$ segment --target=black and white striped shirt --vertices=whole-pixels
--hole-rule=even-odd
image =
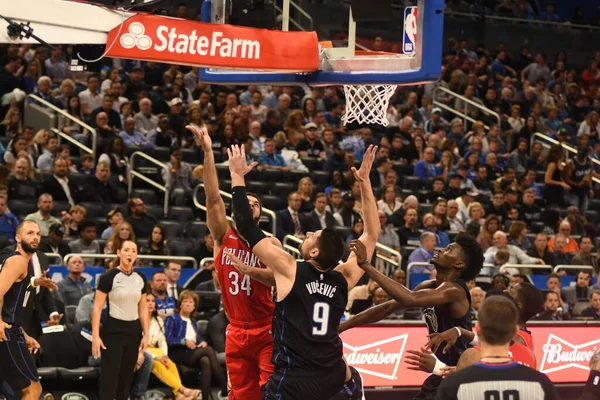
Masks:
[[[118,268],[114,268],[101,276],[99,281],[98,290],[108,295],[107,304],[108,302],[108,315],[113,318],[124,321],[134,321],[139,319],[139,312],[138,305],[145,288],[146,282],[145,276],[141,273],[135,270],[128,274]]]

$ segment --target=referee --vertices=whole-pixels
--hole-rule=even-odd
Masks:
[[[517,332],[518,312],[514,302],[502,296],[493,296],[486,299],[483,303],[478,314],[479,319],[477,323],[481,350],[481,361],[450,375],[443,380],[437,391],[436,400],[469,400],[502,399],[536,399],[555,400],[559,399],[555,389],[550,380],[542,373],[513,361],[509,353],[510,342]]]
[[[129,395],[139,351],[145,351],[147,346],[148,330],[148,314],[146,310],[145,279],[144,275],[134,270],[133,265],[137,256],[137,245],[131,241],[124,241],[117,250],[118,266],[102,275],[99,282],[95,297],[92,318],[92,355],[97,358],[101,355],[101,373],[99,395],[99,400],[127,400]],[[100,320],[105,301],[108,301],[108,315],[100,330]]]

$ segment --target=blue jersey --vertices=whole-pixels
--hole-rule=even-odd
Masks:
[[[2,320],[6,323],[10,325],[19,327],[23,325],[23,321],[24,311],[31,295],[32,288],[30,286],[31,275],[28,268],[27,275],[20,281],[14,282],[4,296],[4,301],[2,309]],[[19,252],[15,252],[5,259],[0,267],[0,271],[3,268],[7,261],[13,257],[19,257],[23,256]]]

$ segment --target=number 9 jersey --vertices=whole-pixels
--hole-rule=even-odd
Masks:
[[[236,231],[230,228],[224,237],[215,263],[221,288],[224,308],[230,321],[234,323],[245,324],[249,323],[254,325],[258,322],[265,322],[260,324],[270,326],[274,310],[274,305],[271,294],[271,287],[252,279],[238,271],[223,251],[227,250],[235,255],[246,265],[257,268],[266,268],[265,266],[252,251],[246,242],[238,237]]]

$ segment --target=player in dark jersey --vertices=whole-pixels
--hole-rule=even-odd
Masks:
[[[33,301],[32,289],[38,286],[44,286],[54,291],[58,287],[45,275],[36,279],[29,273],[29,262],[39,245],[41,237],[40,229],[36,222],[29,220],[25,220],[17,227],[15,239],[17,243],[16,252],[7,258],[0,268],[0,306],[1,310],[0,331],[0,379],[8,383],[13,390],[22,392],[21,399],[38,400],[42,392],[42,387],[38,379],[36,365],[30,352],[36,353],[40,346],[35,340],[27,335],[22,328],[25,308],[28,301]]]
[[[558,396],[554,387],[549,379],[543,374],[530,368],[513,361],[508,352],[511,340],[516,334],[517,329],[518,311],[513,302],[504,296],[491,296],[483,302],[479,311],[477,325],[479,331],[481,351],[480,361],[468,367],[446,377],[440,385],[435,398],[437,400],[522,399],[535,399],[558,400]]]
[[[270,358],[273,352],[273,339],[272,332],[274,304],[271,295],[271,286],[275,285],[272,272],[268,271],[265,265],[259,261],[235,226],[228,222],[224,203],[220,193],[211,140],[206,129],[199,130],[189,125],[186,128],[193,132],[196,143],[204,152],[204,189],[206,197],[206,223],[215,241],[214,252],[215,264],[223,298],[223,305],[229,321],[225,343],[225,357],[231,390],[228,397],[232,400],[253,400],[262,397],[262,386],[266,384],[274,368]],[[252,273],[242,274],[234,267],[226,255],[226,251],[233,253],[252,268]],[[256,195],[248,194],[248,201],[252,209],[252,217],[257,224],[260,219],[261,211],[260,199]],[[278,238],[269,238],[274,244],[281,247]]]
[[[511,345],[511,351],[514,356],[514,360],[535,369],[537,365],[535,357],[532,338],[530,333],[526,328],[526,323],[541,310],[544,300],[542,292],[529,282],[524,282],[513,285],[502,294],[513,301],[519,312],[518,329]],[[441,345],[445,343],[442,347],[442,354],[448,351],[459,339],[476,346],[479,341],[475,332],[459,328],[452,328],[440,333],[429,334],[430,342],[424,347],[436,353]],[[412,365],[426,372],[434,372],[431,364],[435,364],[438,370],[446,366],[426,359],[430,356],[424,351],[411,351],[413,363]],[[460,357],[457,367],[469,366],[479,360],[480,352],[477,348],[465,350]]]
[[[596,400],[600,398],[600,349],[595,351],[595,352],[590,361],[590,371],[588,379],[586,383],[580,400]]]
[[[356,179],[360,184],[365,230],[360,239],[365,250],[360,259],[353,251],[344,264],[338,264],[345,251],[343,237],[332,228],[308,233],[299,250],[305,261],[300,262],[270,241],[254,222],[245,189],[243,176],[251,170],[255,163],[247,165],[244,150],[234,145],[229,152],[229,167],[231,171],[234,217],[238,229],[248,241],[255,255],[272,270],[276,285],[277,297],[273,322],[273,334],[275,343],[272,359],[275,369],[265,388],[263,400],[296,399],[327,400],[338,393],[345,384],[352,384],[351,372],[344,362],[342,344],[338,334],[338,329],[347,301],[349,289],[355,286],[363,273],[358,264],[367,262],[365,258],[372,256],[380,231],[377,207],[370,182],[369,175],[376,151],[371,145],[365,153],[360,170],[352,169]]]
[[[427,281],[420,284],[412,291],[378,271],[368,263],[359,266],[374,280],[394,299],[366,310],[341,324],[341,330],[346,330],[350,328],[380,321],[397,310],[404,307],[424,307],[424,316],[430,333],[443,332],[456,326],[469,330],[472,329],[470,314],[470,297],[468,288],[465,282],[475,278],[483,266],[483,257],[482,250],[473,237],[463,233],[456,236],[456,240],[445,248],[437,252],[431,261],[437,271],[436,280]],[[439,350],[436,354],[439,360],[450,366],[456,365],[461,353],[469,346],[465,342],[459,341],[445,353]],[[439,375],[432,375],[425,380],[416,399],[432,399],[442,379]]]
[[[593,194],[593,184],[592,177],[600,177],[592,167],[592,162],[589,156],[589,148],[586,146],[579,146],[577,155],[568,161],[565,166],[563,174],[565,182],[571,187],[570,191],[564,194],[569,204],[576,206],[580,209],[580,213],[584,213],[588,210],[589,199]]]

